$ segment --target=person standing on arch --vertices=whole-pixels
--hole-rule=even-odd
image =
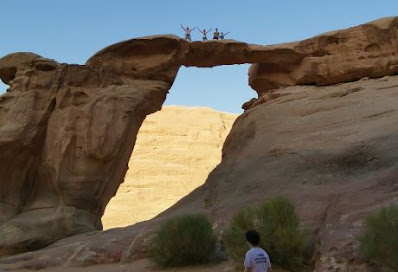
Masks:
[[[213,38],[214,40],[218,40],[220,35],[219,31],[218,33],[218,28],[215,28],[215,30],[213,34]]]
[[[219,37],[220,40],[223,40],[228,33],[229,35],[229,32],[225,33],[221,32],[220,36]]]
[[[191,29],[188,27],[184,28],[182,24],[181,25],[181,26],[185,33],[185,39],[189,41],[191,41],[191,32],[196,29],[196,27],[192,29]]]
[[[203,34],[202,41],[204,42],[208,40],[207,35],[212,29],[212,28],[207,31],[206,32],[206,28],[205,30],[204,28],[202,32],[198,27],[198,30]]]

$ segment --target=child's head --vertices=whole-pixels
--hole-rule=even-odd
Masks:
[[[256,246],[259,244],[260,240],[260,236],[258,232],[254,230],[251,230],[247,231],[245,235],[246,237],[246,239],[251,245]]]

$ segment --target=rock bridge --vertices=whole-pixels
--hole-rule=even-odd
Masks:
[[[181,66],[211,67],[221,65],[252,63],[249,73],[249,85],[261,96],[268,92],[288,86],[305,85],[327,85],[358,80],[364,77],[379,77],[398,74],[398,18],[386,18],[349,29],[327,33],[303,41],[271,46],[253,45],[230,40],[202,42],[188,42],[175,36],[155,36],[130,40],[109,46],[92,56],[85,65],[61,64],[31,53],[19,53],[11,54],[0,59],[0,78],[11,87],[0,99],[0,257],[38,249],[62,238],[89,231],[102,229],[101,217],[107,204],[123,181],[138,131],[146,115],[160,110],[168,92]],[[253,101],[244,107],[249,110],[259,101]]]

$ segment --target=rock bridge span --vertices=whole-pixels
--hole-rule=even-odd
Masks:
[[[190,43],[175,36],[155,36],[131,40],[112,45],[98,52],[83,65],[61,64],[31,53],[16,53],[0,58],[0,78],[11,87],[0,99],[0,257],[41,248],[61,238],[101,228],[101,217],[107,204],[123,181],[138,131],[146,115],[160,110],[180,66],[210,67],[220,65],[252,63],[249,73],[249,84],[260,95],[282,87],[308,84],[327,85],[357,80],[364,77],[377,77],[398,74],[398,18],[387,18],[345,30],[323,34],[300,42],[269,46],[251,45],[231,40]],[[256,104],[252,102],[247,108]]]

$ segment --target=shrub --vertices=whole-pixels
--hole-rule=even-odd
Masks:
[[[215,250],[216,242],[215,236],[213,234],[212,227],[205,215],[185,215],[173,218],[172,218],[163,223],[156,235],[153,239],[151,245],[151,259],[158,265],[163,268],[180,266],[204,264],[210,262]]]
[[[254,229],[255,227],[255,223],[256,213],[254,209],[250,207],[248,207],[241,210],[233,217],[231,221],[228,229],[224,232],[223,239],[224,245],[232,259],[234,259],[238,264],[242,264],[238,268],[243,268],[243,258],[247,250],[245,234],[247,230]]]
[[[299,229],[299,219],[292,204],[288,199],[282,198],[274,198],[261,205],[258,210],[258,228],[263,238],[263,246],[272,259],[272,262],[277,265],[287,269],[292,269],[303,265],[308,245],[307,235],[303,231]]]
[[[392,205],[382,209],[368,216],[365,221],[365,227],[364,234],[359,238],[360,244],[360,248],[364,255],[379,266],[388,268],[398,272],[398,205]]]
[[[224,233],[223,239],[228,252],[233,259],[239,264],[243,262],[245,254],[248,249],[246,246],[245,232],[250,229],[255,229],[260,233],[261,239],[259,246],[266,250],[269,255],[273,264],[286,269],[296,269],[303,264],[307,252],[306,251],[309,245],[307,237],[303,231],[299,229],[299,219],[295,212],[293,205],[288,199],[278,197],[269,200],[259,206],[251,208],[245,208],[236,214],[231,221],[229,228]]]

